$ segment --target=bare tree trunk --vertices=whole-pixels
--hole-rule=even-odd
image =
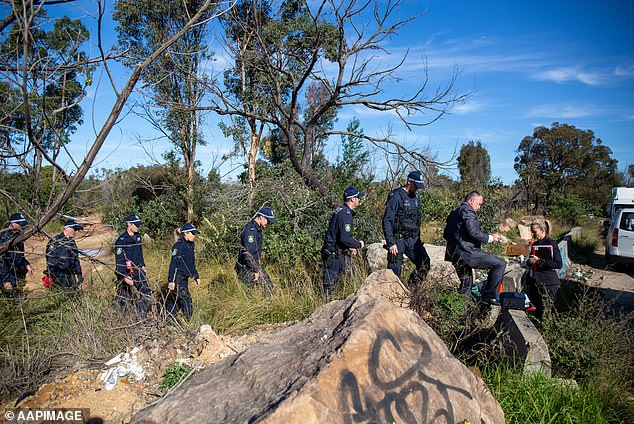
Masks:
[[[249,189],[249,207],[252,208],[255,200],[256,190],[256,159],[260,141],[259,135],[253,132],[251,136],[251,142],[250,149],[248,155],[248,167]]]
[[[149,57],[137,65],[120,94],[117,95],[116,101],[107,119],[76,172],[69,178],[68,183],[51,204],[38,219],[34,219],[34,224],[28,227],[9,243],[0,246],[0,254],[9,250],[11,246],[27,239],[41,230],[49,221],[53,219],[71,197],[84,178],[112,128],[117,121],[127,101],[143,72],[157,57],[161,55],[182,36],[197,22],[201,15],[211,4],[211,0],[207,0],[205,3],[180,31],[162,45]],[[60,166],[52,161],[53,166]]]

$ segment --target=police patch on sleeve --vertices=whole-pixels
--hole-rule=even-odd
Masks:
[[[123,249],[121,248],[117,248],[116,253],[117,255],[121,255],[123,253]]]
[[[172,251],[172,256],[174,256],[178,253],[178,249],[174,248]]]
[[[254,237],[253,235],[249,235],[248,238],[248,243],[253,243],[254,241]]]
[[[347,223],[346,223],[344,227],[344,229],[346,232],[350,232],[351,230],[351,224]]]

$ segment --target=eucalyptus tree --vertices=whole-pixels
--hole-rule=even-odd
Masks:
[[[288,159],[307,185],[330,198],[333,193],[322,183],[318,170],[313,167],[323,140],[349,135],[359,137],[412,164],[437,165],[428,155],[399,142],[394,134],[379,135],[338,129],[332,122],[341,108],[359,108],[391,114],[406,128],[430,124],[440,117],[455,103],[465,99],[466,95],[456,94],[454,90],[455,73],[444,87],[440,87],[429,93],[426,69],[417,76],[419,84],[413,91],[403,96],[394,96],[386,92],[386,85],[395,80],[405,58],[387,63],[376,57],[380,53],[386,53],[388,39],[396,34],[404,26],[421,16],[408,16],[402,19],[401,1],[371,2],[352,0],[322,0],[316,1],[294,0],[281,3],[267,13],[268,20],[254,20],[248,30],[257,48],[250,51],[255,59],[251,63],[257,72],[258,89],[266,98],[265,107],[243,109],[218,86],[215,87],[209,108],[224,115],[232,114],[265,123],[271,131],[271,139],[288,150]],[[310,90],[316,88],[320,95],[311,97]],[[257,6],[261,2],[251,2]]]
[[[204,72],[206,63],[212,56],[208,43],[210,18],[214,12],[214,7],[208,7],[189,30],[159,57],[149,65],[142,77],[143,87],[150,100],[148,105],[140,113],[174,145],[183,161],[187,181],[185,200],[188,222],[194,218],[194,186],[196,179],[196,162],[197,146],[206,144],[201,131],[202,119],[202,111],[198,107],[205,94],[205,88],[208,78]],[[180,30],[205,3],[205,0],[190,0],[184,1],[168,0],[158,2],[154,0],[118,0],[115,4],[116,10],[113,17],[117,20],[118,41],[120,50],[125,53],[124,62],[128,67],[133,68]]]
[[[519,144],[514,167],[527,191],[528,203],[533,202],[535,209],[540,206],[547,206],[553,193],[574,194],[594,205],[602,205],[609,196],[609,189],[619,183],[616,160],[610,157],[612,152],[591,130],[581,130],[571,125],[554,122],[550,128],[541,126],[534,129],[533,135],[524,137]]]
[[[491,175],[490,168],[490,157],[488,151],[482,145],[480,140],[474,141],[472,140],[461,147],[457,161],[459,171],[462,183],[467,185],[471,185],[475,188],[483,188],[489,180]]]
[[[69,177],[65,169],[57,163],[57,159],[69,141],[71,136],[83,122],[83,111],[80,105],[92,80],[93,66],[87,63],[86,45],[89,38],[89,32],[81,21],[64,16],[57,19],[50,19],[41,5],[14,2],[10,15],[14,18],[4,28],[0,45],[0,90],[2,115],[0,119],[0,153],[6,167],[17,168],[27,174],[32,184],[30,203],[37,209],[43,206],[39,200],[42,166],[54,165],[53,186],[60,175],[63,180],[68,181]]]
[[[82,53],[80,41],[85,33],[78,20],[61,20],[57,27],[53,21],[42,23],[45,7],[61,3],[70,4],[73,0],[35,1],[2,3],[5,16],[0,24],[0,89],[3,102],[0,120],[0,139],[4,163],[16,166],[18,172],[32,172],[28,157],[39,152],[46,163],[55,169],[62,177],[57,191],[51,192],[50,201],[41,211],[0,187],[0,194],[13,210],[22,212],[31,223],[11,241],[0,246],[0,255],[13,245],[28,238],[39,231],[62,210],[90,169],[111,130],[117,122],[130,96],[146,69],[160,57],[168,53],[168,48],[196,25],[212,4],[212,0],[208,0],[192,13],[179,29],[138,62],[128,77],[118,84],[107,62],[115,57],[103,48],[100,31],[104,14],[103,4],[98,1],[90,12],[97,20],[97,43],[99,56],[87,59]],[[59,157],[46,150],[47,146],[64,148],[64,144],[73,131],[60,131],[78,124],[77,114],[68,116],[83,97],[85,88],[92,81],[88,72],[96,64],[103,66],[115,98],[109,113],[102,123],[94,123],[95,136],[83,156],[69,157],[70,165],[60,162]],[[61,40],[42,38],[40,31],[50,31],[59,28]],[[81,90],[67,83],[74,78],[79,81]],[[227,2],[213,17],[225,11],[233,2]],[[42,128],[49,129],[46,134]]]

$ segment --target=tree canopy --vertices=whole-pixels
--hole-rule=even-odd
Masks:
[[[491,175],[490,168],[490,157],[486,148],[482,146],[481,141],[477,140],[476,142],[470,141],[461,147],[457,162],[461,180],[466,185],[470,185],[476,188],[482,188],[489,180]]]
[[[514,166],[527,193],[528,201],[533,203],[536,207],[547,207],[554,193],[569,193],[577,195],[594,205],[602,205],[610,194],[606,189],[619,184],[616,160],[610,157],[612,151],[590,130],[581,130],[571,125],[554,122],[549,129],[541,126],[534,129],[533,135],[523,138],[518,148]]]

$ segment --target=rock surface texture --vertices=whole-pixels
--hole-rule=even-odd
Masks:
[[[359,422],[436,423],[504,423],[503,411],[483,382],[451,355],[441,340],[421,318],[412,311],[395,305],[382,296],[393,298],[402,287],[396,276],[390,271],[383,270],[372,273],[357,293],[342,301],[333,301],[318,309],[305,320],[249,347],[246,351],[213,364],[155,405],[138,413],[131,422],[142,423],[260,422],[271,423],[355,423]],[[384,290],[390,280],[396,287],[392,290]],[[377,284],[384,288],[372,295]]]

